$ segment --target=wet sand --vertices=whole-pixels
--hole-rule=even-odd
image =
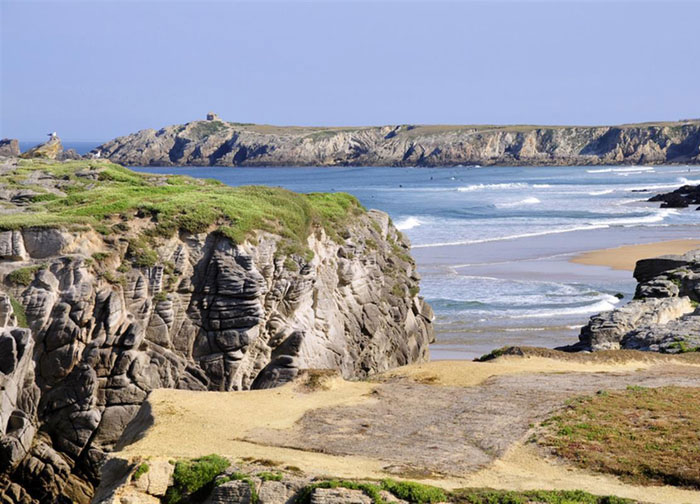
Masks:
[[[588,265],[603,266],[618,270],[626,270],[630,271],[634,270],[635,265],[638,260],[672,254],[683,254],[689,251],[700,248],[700,240],[675,240],[641,244],[635,245],[627,245],[615,248],[590,251],[576,256],[570,260],[574,263]]]

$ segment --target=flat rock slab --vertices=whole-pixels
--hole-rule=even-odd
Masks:
[[[476,387],[447,387],[415,383],[403,378],[377,384],[372,393],[376,401],[347,406],[334,406],[307,411],[291,429],[260,428],[250,431],[243,439],[254,443],[336,455],[353,455],[378,459],[387,463],[386,470],[404,474],[414,474],[426,471],[446,475],[461,476],[482,468],[504,454],[506,450],[525,436],[534,424],[543,420],[573,396],[609,389],[623,389],[629,386],[659,387],[669,385],[700,386],[700,367],[668,364],[628,373],[571,373],[502,375],[490,378]]]

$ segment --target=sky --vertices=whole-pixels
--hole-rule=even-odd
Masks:
[[[203,119],[210,110],[230,121],[285,125],[479,124],[612,124],[700,117],[700,2],[644,1],[489,1],[294,2],[184,1],[1,1],[0,137],[39,139],[52,130],[69,141],[103,141],[139,130]]]

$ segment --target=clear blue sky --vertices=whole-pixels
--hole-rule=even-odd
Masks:
[[[2,1],[1,136],[35,140],[55,129],[64,140],[105,140],[141,129],[191,121],[215,110],[225,120],[287,125],[360,125],[400,123],[486,123],[605,124],[700,117],[700,3],[650,2],[503,2],[288,2],[87,2]]]

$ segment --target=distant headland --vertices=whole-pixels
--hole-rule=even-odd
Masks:
[[[93,150],[91,154],[130,166],[417,166],[502,165],[539,166],[646,164],[700,164],[700,119],[671,122],[657,122],[608,126],[462,125],[404,125],[361,127],[307,127],[262,125],[224,121],[211,111],[205,119],[156,129],[147,129],[109,141]]]

